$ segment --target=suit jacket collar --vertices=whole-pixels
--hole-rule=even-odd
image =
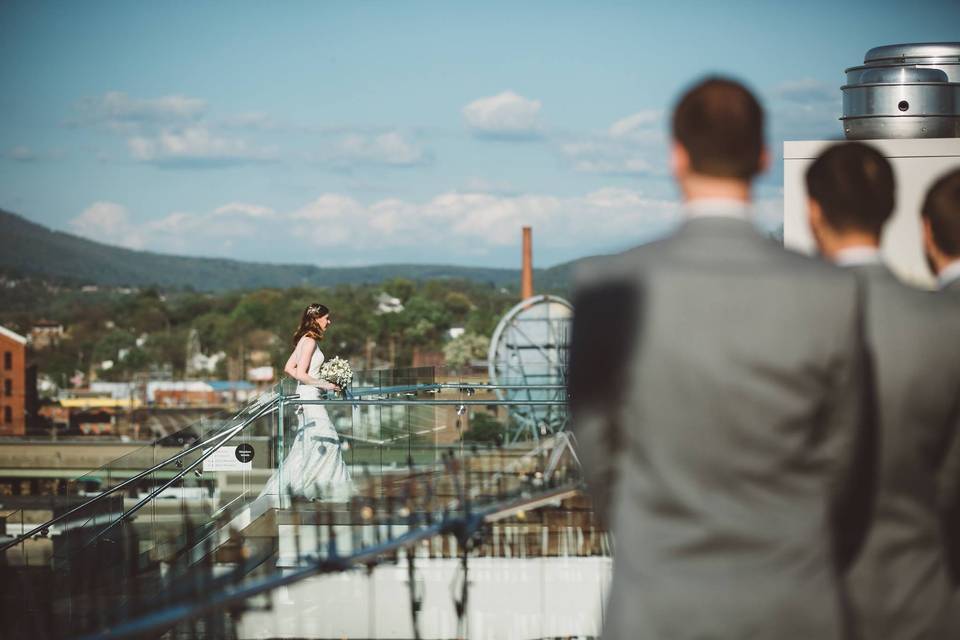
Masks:
[[[881,262],[871,262],[867,263],[853,264],[843,267],[851,270],[868,280],[888,280],[899,281],[895,275],[886,265]]]
[[[750,203],[739,200],[724,198],[702,198],[686,202],[684,206],[688,219],[715,218],[749,220],[751,216],[751,208]]]
[[[679,239],[709,238],[744,238],[755,239],[763,237],[752,222],[746,219],[716,216],[704,216],[706,217],[689,218],[683,221],[673,236]]]
[[[953,262],[940,272],[938,279],[938,284],[941,289],[951,289],[956,287],[960,287],[960,260]]]
[[[849,267],[863,265],[873,265],[882,263],[881,253],[879,247],[869,246],[858,246],[842,249],[833,258],[834,263],[842,267]]]

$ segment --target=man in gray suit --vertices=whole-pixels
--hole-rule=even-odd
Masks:
[[[924,248],[931,270],[937,275],[939,288],[960,294],[960,169],[956,169],[943,176],[934,183],[928,192],[921,210],[924,233]]]
[[[594,507],[613,532],[616,559],[603,636],[636,639],[829,639],[846,637],[844,607],[836,567],[850,563],[862,539],[869,511],[870,451],[864,419],[867,390],[857,280],[851,273],[787,251],[757,231],[750,222],[751,182],[766,167],[762,107],[742,84],[712,77],[694,87],[680,99],[673,116],[672,169],[684,198],[685,222],[670,237],[620,254],[591,260],[576,273],[569,387],[574,432]]]
[[[924,247],[928,263],[938,279],[938,286],[942,292],[960,297],[960,169],[956,169],[939,178],[928,191],[921,212],[924,234]],[[960,437],[956,437],[941,473],[941,506],[944,522],[944,537],[948,545],[947,550],[953,585],[960,590]]]
[[[944,453],[960,433],[960,301],[913,289],[899,282],[882,262],[879,248],[882,231],[894,208],[894,176],[889,162],[877,151],[863,143],[848,142],[832,146],[813,162],[806,175],[811,229],[822,254],[838,265],[851,268],[866,284],[866,334],[876,388],[878,439],[878,477],[873,519],[863,549],[846,577],[857,629],[864,640],[908,640],[959,637],[950,632],[960,611],[951,611],[952,593],[941,526],[939,474],[944,465]]]

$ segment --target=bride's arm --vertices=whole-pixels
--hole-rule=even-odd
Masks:
[[[305,335],[289,357],[284,367],[284,372],[302,384],[313,386],[329,390],[337,390],[340,388],[327,381],[314,378],[308,373],[311,360],[316,347],[316,340]]]

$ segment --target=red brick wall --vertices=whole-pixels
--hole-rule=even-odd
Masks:
[[[26,367],[25,362],[26,350],[24,345],[0,333],[0,435],[25,435],[25,399]]]

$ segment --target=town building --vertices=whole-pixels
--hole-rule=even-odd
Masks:
[[[37,350],[45,349],[49,347],[58,345],[65,335],[63,324],[52,321],[39,321],[33,325],[30,331],[30,342],[32,347]]]
[[[10,435],[21,436],[25,434],[26,370],[26,338],[0,325],[0,435]]]

